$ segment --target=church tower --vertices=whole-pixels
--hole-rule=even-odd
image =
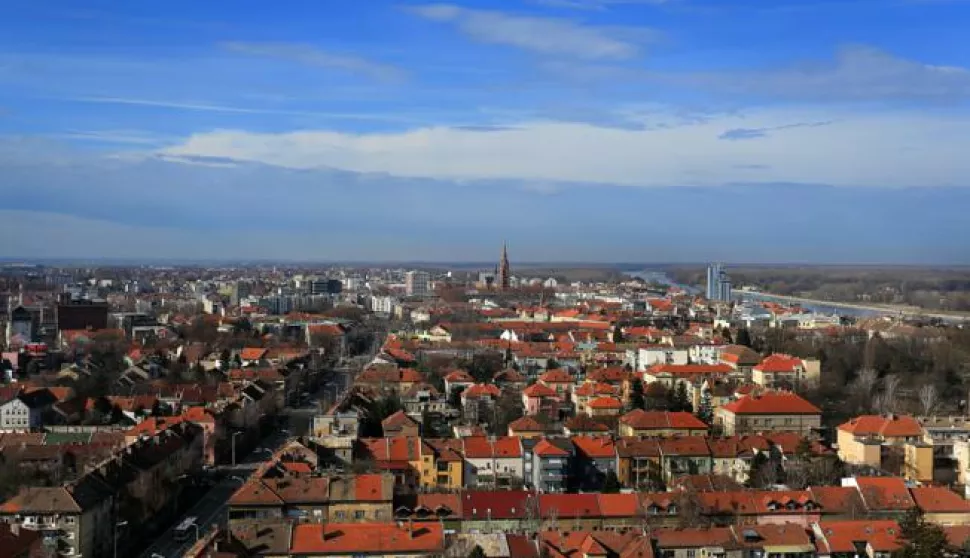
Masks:
[[[496,283],[499,288],[503,290],[506,290],[510,288],[510,278],[511,280],[510,267],[507,251],[507,243],[503,243],[502,255],[499,263]]]

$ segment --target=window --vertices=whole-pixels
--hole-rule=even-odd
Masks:
[[[361,520],[365,518],[365,511],[361,510],[358,510],[354,512],[354,518],[358,520]]]
[[[686,552],[686,554],[687,558],[695,558],[696,556],[696,550],[692,549],[688,549]]]
[[[336,519],[339,520],[344,520],[345,518],[345,512],[343,511],[337,511],[335,514]]]

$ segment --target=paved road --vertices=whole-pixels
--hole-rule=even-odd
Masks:
[[[268,453],[264,451],[254,451],[237,465],[239,473],[236,477],[230,476],[214,487],[164,533],[156,539],[154,543],[140,555],[140,558],[180,558],[195,542],[195,532],[187,541],[179,542],[175,541],[174,532],[177,525],[187,517],[196,517],[200,536],[204,536],[214,523],[225,524],[228,501],[232,495],[241,485],[240,479],[246,479],[257,465],[267,459]],[[275,450],[287,440],[287,434],[280,431],[263,440],[260,447]]]

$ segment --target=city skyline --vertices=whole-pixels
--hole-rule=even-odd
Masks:
[[[517,261],[969,264],[970,250],[961,209],[970,206],[970,164],[960,149],[970,140],[970,52],[963,43],[970,5],[955,1],[758,2],[553,0],[457,2],[290,3],[284,10],[257,2],[199,4],[177,0],[164,7],[60,1],[0,8],[0,256],[7,258],[150,258],[187,260],[402,261],[493,261],[496,238],[510,241]]]

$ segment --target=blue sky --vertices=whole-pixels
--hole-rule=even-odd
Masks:
[[[970,48],[964,37],[970,21],[970,2],[961,0],[721,1],[701,0],[519,0],[439,3],[331,0],[142,2],[39,0],[0,3],[0,242],[0,256],[444,260],[492,259],[504,239],[518,260],[929,263],[970,263],[965,211],[970,205]]]

